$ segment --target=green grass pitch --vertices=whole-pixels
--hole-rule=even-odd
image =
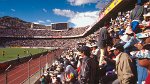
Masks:
[[[31,53],[32,55],[47,51],[46,49],[42,49],[28,48],[0,48],[0,62],[2,62],[10,60],[15,59],[19,56],[21,58],[22,57],[29,56]]]

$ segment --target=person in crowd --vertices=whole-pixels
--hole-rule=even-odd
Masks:
[[[77,75],[77,73],[73,66],[71,64],[69,60],[66,60],[65,63],[66,66],[65,71],[65,78],[66,84],[75,84],[77,80],[76,81]]]
[[[142,51],[141,49],[138,53],[140,54],[137,55],[138,61],[140,66],[147,68],[148,72],[148,75],[145,81],[145,84],[150,84],[150,44],[147,44],[143,46]]]
[[[98,59],[99,54],[100,56],[100,52],[97,45],[95,44],[97,43],[93,43],[92,46],[92,54],[94,59],[98,62],[99,60]]]
[[[54,71],[57,67],[55,63],[53,63],[49,69],[49,71]]]
[[[99,64],[100,66],[103,65],[104,58],[105,54],[105,49],[106,51],[107,44],[109,40],[109,34],[107,29],[105,28],[107,27],[104,27],[100,29],[100,31],[98,41],[98,45],[100,49],[100,58],[99,56],[100,60],[99,58]]]
[[[140,2],[138,5],[138,2],[135,6],[135,7],[131,12],[130,16],[131,22],[131,26],[134,33],[138,33],[142,31],[140,30],[142,29],[138,28],[139,24],[143,19],[143,16],[144,8],[141,4]]]
[[[116,81],[117,76],[115,72],[114,73],[115,67],[115,62],[114,58],[115,60],[115,55],[113,53],[110,49],[111,49],[111,46],[108,46],[107,49],[107,54],[108,55],[104,56],[104,60],[106,61],[106,66],[105,67],[101,69],[100,73],[101,76],[100,79],[100,83],[103,84],[111,84],[115,79]],[[102,71],[104,74],[101,73]]]
[[[147,30],[143,31],[146,33],[141,32],[143,33],[140,33],[136,34],[136,39],[137,37],[140,41],[139,42],[134,44],[134,45],[137,49],[137,51],[133,51],[129,53],[133,53],[131,54],[132,58],[135,58],[133,57],[138,58],[139,55],[140,57],[140,53],[136,53],[142,50],[143,46],[150,43],[149,37],[150,38],[148,35],[148,34]],[[134,59],[136,60],[137,74],[137,78],[138,82],[137,80],[138,84],[142,84],[141,83],[145,82],[145,80],[147,76],[147,70],[145,68],[140,66],[138,62],[138,59]]]
[[[137,47],[137,49],[141,50],[144,45],[150,43],[150,41],[149,32],[146,32],[147,30],[146,31],[145,29],[145,33],[140,33],[136,34],[136,37],[141,40],[141,41],[133,45],[136,47]]]
[[[48,71],[45,77],[46,82],[47,80],[47,84],[50,84],[52,82],[51,77],[49,73]]]
[[[135,46],[134,48],[134,44],[135,44],[141,41],[141,40],[134,36],[134,33],[130,27],[129,26],[126,28],[125,35],[129,36],[128,37],[128,39],[123,46],[125,51],[129,56],[130,54],[130,52],[134,50],[136,50]],[[123,37],[122,39],[124,39]]]
[[[59,64],[56,69],[58,72],[57,77],[60,78],[61,82],[64,84],[65,82],[65,74],[63,66],[63,64]]]
[[[115,69],[115,60],[114,59],[116,58],[114,54],[110,49],[111,49],[111,46],[108,46],[107,49],[107,56],[104,56],[104,58],[107,64],[106,67],[106,71],[113,71],[111,70]]]
[[[130,52],[133,60],[134,58],[136,66],[136,71],[134,72],[137,72],[137,76],[136,74],[137,78],[137,84],[144,84],[147,76],[148,75],[147,70],[147,69],[139,65],[138,61],[137,56],[139,56],[139,53],[136,53],[140,51],[138,51],[133,51],[131,52]]]
[[[142,26],[143,24],[142,28],[143,30],[147,28],[150,28],[150,11],[148,13],[143,15],[144,16],[144,20],[142,22]],[[150,7],[148,8],[150,9]]]
[[[57,80],[57,74],[56,73],[52,73],[51,76],[52,82],[50,83],[55,84],[59,84]],[[60,84],[61,84],[61,83],[60,82]]]
[[[92,45],[92,54],[98,56],[99,54],[99,50],[97,45],[96,44],[96,43]]]
[[[117,44],[113,46],[110,50],[113,50],[114,54],[116,57],[116,70],[118,79],[113,82],[113,84],[135,84],[136,81],[135,76],[133,72],[134,68],[133,65],[132,60],[129,56],[128,54],[123,52],[124,50],[123,46],[121,44]]]
[[[91,49],[90,48],[86,46],[82,46],[82,47],[78,49],[81,54],[82,58],[81,69],[80,68],[80,72],[79,76],[80,74],[80,79],[79,80],[81,84],[98,84],[98,80],[96,79],[99,79],[95,76],[97,76],[97,68],[98,66],[95,61],[91,58],[90,57],[91,53]]]
[[[42,84],[47,84],[47,82],[45,76],[46,75],[42,75],[40,79],[41,83]]]

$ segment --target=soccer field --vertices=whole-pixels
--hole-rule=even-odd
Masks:
[[[2,62],[14,59],[16,59],[19,55],[20,59],[22,57],[29,56],[31,53],[32,55],[47,51],[47,49],[42,49],[28,48],[0,48],[0,62]]]

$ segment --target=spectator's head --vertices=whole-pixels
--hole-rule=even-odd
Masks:
[[[55,64],[58,65],[59,63],[58,59],[57,61],[56,59]]]
[[[57,66],[56,70],[61,73],[62,72],[64,71],[63,64],[62,66],[61,64]]]
[[[64,61],[64,65],[66,66],[71,64],[69,60],[68,59]]]
[[[91,53],[91,49],[90,48],[86,46],[83,46],[78,49],[78,50],[81,54],[81,56],[86,56],[90,57]]]
[[[95,43],[92,44],[92,49],[94,50],[98,48],[97,44]]]
[[[113,51],[116,56],[121,52],[125,51],[124,50],[123,45],[121,44],[117,44],[115,45],[109,50]]]
[[[150,20],[150,12],[148,13],[143,15],[145,20],[148,21]]]

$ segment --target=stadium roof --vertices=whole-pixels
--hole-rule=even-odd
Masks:
[[[118,16],[118,12],[125,12],[134,8],[134,4],[136,3],[136,0],[115,0],[111,3],[110,4],[106,9],[106,11],[109,7],[113,7],[112,6],[111,4],[115,2],[119,1],[121,2],[117,5],[105,15],[104,14],[103,18],[100,19],[86,31],[83,35],[84,36],[86,36],[93,33],[99,29],[101,27],[102,27],[111,21],[111,18],[116,18]]]

